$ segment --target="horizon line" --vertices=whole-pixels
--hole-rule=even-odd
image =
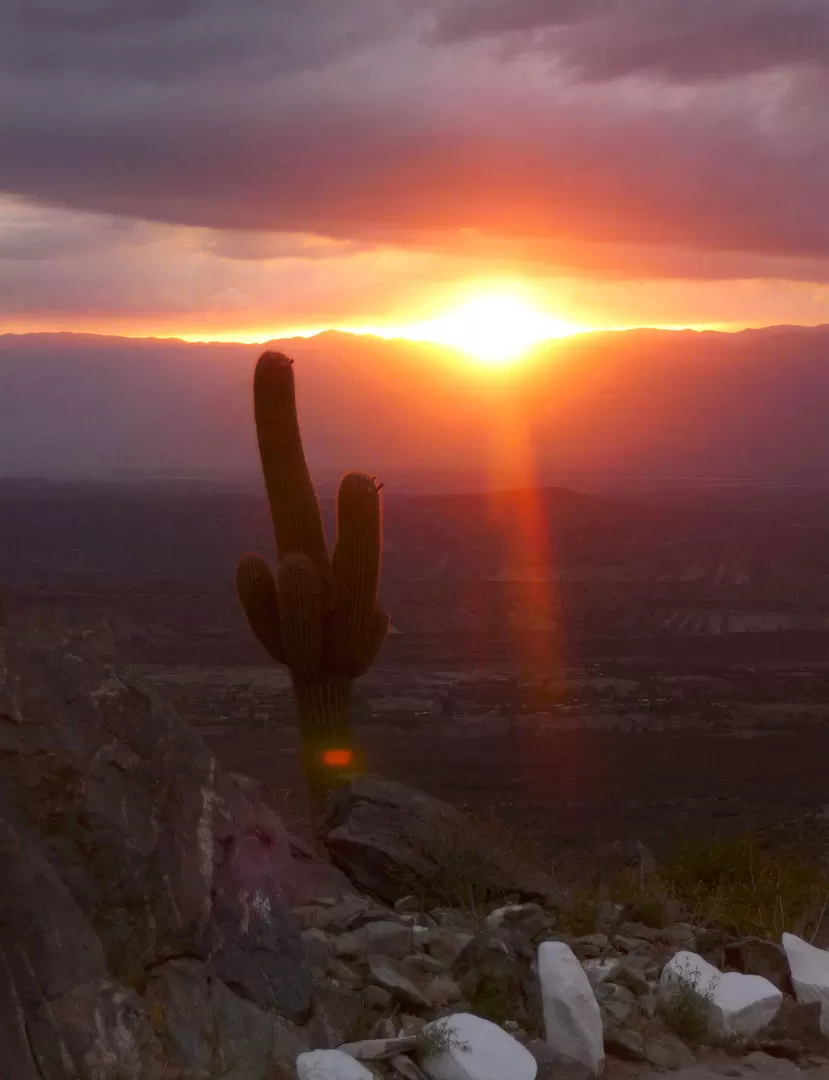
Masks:
[[[331,335],[359,338],[366,338],[393,343],[429,346],[454,352],[464,353],[460,347],[422,337],[410,337],[394,332],[382,333],[382,328],[370,327],[352,328],[335,326],[308,330],[287,330],[274,336],[243,336],[188,334],[159,334],[118,331],[112,332],[89,330],[21,330],[0,331],[0,339],[15,337],[88,337],[143,341],[176,342],[187,344],[243,345],[266,345],[300,339],[308,341]],[[713,324],[648,324],[614,327],[581,329],[540,340],[525,351],[529,352],[575,338],[643,332],[711,334],[734,336],[744,333],[780,330],[819,330],[829,328],[829,323],[783,323],[755,325]]]

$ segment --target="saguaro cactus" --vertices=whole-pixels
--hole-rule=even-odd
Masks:
[[[379,489],[375,478],[355,471],[344,476],[338,489],[337,532],[333,556],[329,555],[320,508],[304,454],[297,417],[293,361],[282,354],[266,351],[257,362],[254,378],[254,410],[259,449],[279,559],[276,578],[261,555],[245,554],[237,565],[236,589],[252,631],[273,659],[289,667],[299,714],[302,763],[307,781],[315,827],[327,794],[354,768],[354,748],[349,719],[350,684],[371,666],[388,630],[388,616],[378,605],[382,537]]]

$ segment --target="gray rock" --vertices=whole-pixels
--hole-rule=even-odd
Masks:
[[[148,984],[145,1001],[151,1014],[155,1016],[167,1060],[180,1069],[183,1077],[196,1079],[209,1075],[221,1074],[235,1080],[270,1080],[276,1067],[292,1065],[298,1055],[309,1048],[307,1038],[289,1023],[235,994],[220,981],[210,978],[209,968],[203,962],[174,958],[154,972]]]
[[[425,981],[422,975],[401,962],[385,956],[373,955],[368,958],[370,974],[373,981],[390,992],[396,999],[421,1008],[429,1008],[430,1003],[423,993]]]
[[[337,1049],[360,1061],[376,1061],[390,1058],[411,1052],[417,1045],[417,1039],[414,1035],[385,1039],[363,1040],[356,1042],[342,1044]]]
[[[649,943],[640,938],[629,937],[629,936],[617,934],[613,940],[613,944],[616,949],[623,953],[632,953],[649,949]]]
[[[594,987],[601,983],[614,980],[624,968],[621,959],[608,957],[609,958],[591,958],[584,961],[582,966],[590,982]]]
[[[214,1072],[226,1080],[271,1080],[277,1067],[292,1065],[298,1056],[310,1049],[306,1035],[278,1016],[238,996],[220,981],[213,978],[210,984],[210,1001],[214,1019],[216,1044]]]
[[[753,1039],[748,1049],[757,1049],[772,1057],[794,1060],[807,1057],[807,1047],[801,1042],[794,1039],[761,1039]]]
[[[417,953],[403,958],[406,963],[421,972],[428,975],[439,975],[444,974],[447,969],[446,963],[431,956],[421,953]]]
[[[428,1022],[421,1017],[403,1013],[400,1017],[400,1034],[404,1036],[407,1035],[419,1035]]]
[[[370,910],[371,902],[366,898],[350,894],[340,898],[338,902],[332,905],[310,904],[294,907],[293,911],[294,917],[302,930],[315,928],[335,934],[344,934],[356,920]]]
[[[136,993],[107,979],[98,979],[78,986],[48,1003],[65,1055],[62,1065],[65,1069],[67,1058],[75,1064],[77,1075],[103,1080],[160,1080],[165,1068],[159,1045],[141,1001]],[[59,1077],[68,1075],[61,1070],[52,1074]],[[8,1068],[8,1058],[1,1063]],[[38,1071],[35,1076],[46,1075]]]
[[[746,1066],[759,1073],[770,1074],[776,1077],[791,1077],[796,1078],[802,1075],[801,1071],[793,1062],[773,1057],[761,1051],[752,1051],[742,1059],[742,1065]]]
[[[641,923],[629,922],[623,922],[618,928],[618,934],[627,937],[640,940],[651,943],[655,943],[661,938],[660,930],[653,928]]]
[[[453,980],[445,976],[441,976],[428,982],[423,992],[425,998],[433,1006],[441,1006],[459,1003],[463,998],[463,994],[458,984]]]
[[[215,1026],[209,987],[209,969],[204,962],[192,959],[177,958],[168,961],[154,970],[147,984],[144,998],[147,1011],[155,1018],[166,1056],[171,1063],[179,1067],[185,1076],[206,1076],[214,1066]]]
[[[446,842],[456,847],[455,856],[460,857],[464,848],[474,860],[479,890],[490,889],[494,895],[515,894],[522,900],[537,901],[560,907],[566,906],[565,898],[548,875],[522,864],[512,852],[470,829],[462,814],[450,805],[400,784],[369,776],[357,777],[333,796],[329,806],[324,842],[334,862],[361,888],[391,903],[411,893],[405,884],[412,876],[427,883],[435,877],[446,857]]]
[[[650,985],[644,973],[635,966],[628,964],[620,964],[618,971],[611,975],[609,981],[617,982],[641,998],[650,993]]]
[[[406,913],[421,912],[421,901],[416,897],[412,895],[401,897],[394,902],[394,910],[400,912]]]
[[[690,1049],[677,1037],[667,1032],[645,1036],[644,1046],[645,1060],[661,1069],[672,1070],[687,1068],[695,1064],[696,1058]]]
[[[452,965],[475,936],[473,932],[449,927],[438,927],[430,932],[430,936],[425,941],[425,950],[431,956]]]
[[[758,938],[747,938],[726,944],[724,951],[727,968],[746,974],[762,976],[772,983],[786,994],[793,996],[789,963],[784,950],[781,945],[775,942]]]
[[[361,1024],[361,1034],[364,1029],[363,1024],[369,1004],[364,999],[361,992],[355,991],[354,987],[331,979],[327,979],[322,983],[314,988],[312,1017],[305,1027],[307,1038],[314,1048],[332,1049],[352,1039],[357,1023]]]
[[[556,921],[542,909],[540,905],[533,903],[516,905],[507,905],[494,910],[486,917],[486,922],[489,928],[495,930],[501,929],[515,931],[530,939],[543,932],[553,930]]]
[[[370,984],[361,991],[364,1003],[369,1008],[384,1010],[390,1008],[393,999],[391,993],[382,987],[374,984]]]
[[[571,947],[576,956],[581,960],[594,959],[600,957],[609,947],[611,943],[605,934],[597,933],[580,937],[576,939],[572,942]]]
[[[660,933],[659,940],[670,946],[674,950],[696,952],[698,948],[697,936],[694,930],[689,924],[677,923],[664,928]]]
[[[359,971],[354,967],[338,959],[330,961],[328,969],[328,974],[337,981],[355,986],[359,985],[363,982],[363,978]]]
[[[426,1075],[411,1058],[404,1056],[398,1056],[391,1059],[389,1063],[396,1074],[404,1078],[404,1080],[427,1080]]]
[[[342,957],[367,956],[370,952],[402,959],[412,952],[414,945],[413,931],[411,927],[393,921],[372,921],[335,939],[334,948],[337,954]]]
[[[604,1032],[604,1046],[607,1053],[621,1059],[631,1061],[645,1061],[644,1037],[638,1032],[627,1030],[621,1027],[611,1027]]]
[[[577,1061],[565,1058],[545,1041],[536,1039],[526,1043],[526,1048],[532,1055],[538,1066],[536,1080],[594,1080],[593,1074],[587,1066]]]
[[[680,922],[688,917],[688,911],[682,903],[658,894],[641,896],[625,904],[621,912],[620,921],[643,924],[654,929],[663,929]]]
[[[124,1080],[159,1077],[162,1067],[161,1050],[138,994],[107,977],[103,947],[60,876],[41,851],[23,832],[0,820],[0,1044],[3,1067],[9,1076],[25,1078],[47,1076],[61,1078],[89,1067],[102,1080]]]
[[[799,1002],[789,997],[784,997],[775,1019],[758,1034],[758,1038],[771,1041],[796,1040],[810,1049],[826,1048],[826,1041],[821,1030],[821,1002]]]
[[[325,972],[330,960],[336,938],[322,930],[316,928],[302,931],[301,936],[307,961],[311,968],[318,971]]]

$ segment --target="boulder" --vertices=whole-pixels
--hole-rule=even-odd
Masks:
[[[788,960],[785,950],[781,944],[761,938],[751,937],[726,944],[724,948],[725,960],[728,967],[742,973],[758,975],[767,979],[785,993],[793,994]]]
[[[378,985],[390,992],[394,998],[401,1002],[421,1008],[428,1008],[430,1003],[423,993],[426,985],[426,979],[420,972],[404,963],[382,955],[370,955],[368,959],[369,969],[372,980]]]
[[[808,1002],[800,1002],[792,997],[784,997],[781,1007],[771,1024],[758,1033],[758,1039],[779,1043],[795,1041],[805,1047],[822,1051],[826,1050],[825,1038],[821,1029],[821,1005],[818,1001]]]
[[[494,930],[503,929],[517,932],[527,938],[532,938],[543,931],[553,929],[554,921],[538,904],[528,903],[524,904],[503,906],[494,910],[487,916],[486,921],[488,927]]]
[[[829,952],[815,947],[793,934],[783,933],[782,943],[789,965],[792,983],[797,1000],[802,1003],[817,1002],[821,1007],[821,1029],[824,1035],[829,1036]]]
[[[372,953],[382,954],[401,960],[411,953],[414,947],[414,936],[412,927],[385,920],[369,922],[343,935],[336,940],[335,951],[340,957],[360,957]]]
[[[668,1032],[656,1032],[645,1036],[643,1048],[646,1062],[664,1070],[673,1070],[694,1066],[696,1059],[691,1050],[676,1036]]]
[[[533,1055],[514,1038],[495,1024],[471,1013],[458,1013],[428,1024],[421,1033],[419,1063],[428,1080],[525,1080],[535,1080],[538,1067]]]
[[[679,952],[664,966],[659,985],[659,995],[663,1005],[670,1006],[682,995],[688,995],[699,1007],[711,1034],[718,1038],[750,1038],[774,1019],[781,1005],[782,997],[780,990],[765,978],[733,972],[722,973],[696,953]]]
[[[386,1039],[378,1039],[364,1040],[340,1045],[337,1049],[361,1061],[376,1061],[391,1058],[408,1053],[416,1048],[417,1040],[416,1036],[405,1036]]]
[[[607,1053],[623,1060],[634,1061],[645,1061],[645,1041],[643,1035],[638,1032],[619,1027],[611,1027],[604,1032],[604,1043]]]
[[[478,895],[496,897],[514,894],[522,901],[537,901],[556,906],[565,906],[565,899],[548,874],[521,862],[507,846],[471,828],[463,814],[450,805],[401,784],[370,776],[360,776],[351,780],[330,798],[325,822],[324,843],[333,861],[361,888],[391,903],[411,894],[413,884],[435,882],[441,869],[467,864]]]
[[[298,1080],[376,1080],[375,1074],[349,1054],[336,1050],[315,1050],[298,1055],[296,1062]]]
[[[94,1075],[102,1080],[155,1080],[162,1073],[162,1052],[136,991],[108,978],[103,948],[76,901],[36,844],[21,831],[0,819],[0,1044],[4,1074],[27,1080],[43,1076]]]
[[[602,1019],[595,993],[579,961],[569,946],[561,942],[544,942],[538,948],[538,974],[540,985],[546,1041],[561,1058],[563,1063],[578,1063],[591,1075],[599,1075],[604,1064],[604,1041]]]
[[[224,772],[203,742],[146,684],[116,667],[107,635],[46,630],[23,633],[0,627],[0,927],[0,1043],[44,1059],[79,1052],[85,1059],[123,1063],[99,1068],[100,1077],[154,1076],[158,1031],[164,1039],[165,1023],[156,1016],[161,1001],[196,1002],[208,980],[255,1024],[263,1016],[303,1021],[311,1003],[311,975],[291,906],[302,899],[302,878],[281,820],[251,789]],[[177,990],[153,998],[153,1025],[149,1025],[145,993],[170,961],[185,956],[195,964],[176,971]],[[21,1015],[15,1001],[24,1000],[31,1015]],[[14,1075],[28,1075],[22,1064]]]

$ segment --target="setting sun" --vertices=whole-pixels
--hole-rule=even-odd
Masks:
[[[545,314],[519,298],[508,294],[494,293],[471,298],[456,309],[434,319],[400,329],[398,335],[414,340],[426,340],[458,349],[484,363],[498,365],[514,360],[531,347],[543,341],[576,333],[583,329],[556,317]]]

